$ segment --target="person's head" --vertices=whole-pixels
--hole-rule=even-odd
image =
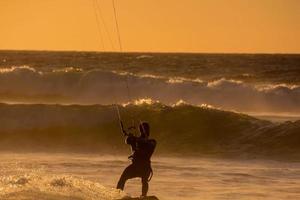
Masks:
[[[139,126],[139,130],[140,130],[141,137],[146,138],[148,138],[150,134],[150,127],[148,123],[146,122],[141,122]]]

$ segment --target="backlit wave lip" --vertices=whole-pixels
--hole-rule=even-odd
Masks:
[[[0,74],[9,73],[16,72],[24,70],[25,71],[37,72],[35,68],[25,65],[23,66],[14,66],[2,68],[0,68]],[[38,72],[41,74],[42,74],[42,72]]]
[[[181,102],[176,105],[167,105],[148,99],[144,99],[128,105],[119,107],[120,115],[125,127],[131,126],[133,122],[137,126],[140,121],[147,121],[151,126],[151,136],[159,141],[158,153],[172,153],[192,155],[198,155],[204,153],[224,154],[229,153],[235,156],[243,154],[273,156],[294,156],[299,158],[300,152],[299,143],[300,120],[294,122],[290,121],[279,123],[274,123],[239,113],[215,109],[207,105],[195,106]],[[77,105],[15,104],[11,105],[5,104],[0,104],[1,115],[0,119],[2,123],[0,127],[1,136],[0,145],[0,150],[7,150],[22,151],[29,150],[52,151],[90,152],[117,153],[124,152],[127,146],[123,144],[122,135],[119,129],[119,118],[114,105]],[[136,129],[133,134],[139,134]]]

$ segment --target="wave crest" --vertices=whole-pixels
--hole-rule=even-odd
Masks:
[[[164,77],[148,75],[141,75],[123,72],[95,70],[85,71],[80,68],[73,67],[50,71],[39,71],[34,68],[27,66],[5,68],[0,75],[0,101],[5,102],[44,103],[79,104],[100,104],[125,103],[133,99],[145,99],[149,98],[163,103],[169,105],[175,104],[178,100],[182,100],[190,104],[197,105],[205,104],[228,110],[236,110],[242,112],[273,112],[300,113],[300,87],[296,85],[255,85],[246,83],[239,81],[222,78],[218,80],[207,82],[198,79],[193,80],[177,77]],[[129,93],[127,87],[127,83],[129,87]]]
[[[147,121],[151,124],[151,135],[159,141],[158,151],[168,153],[179,153],[196,154],[208,152],[216,152],[220,153],[233,152],[239,153],[244,152],[255,152],[255,154],[282,155],[300,155],[299,141],[300,121],[279,124],[257,119],[246,115],[214,109],[208,106],[200,107],[182,103],[176,106],[169,106],[159,103],[148,104],[144,103],[138,105],[133,104],[119,107],[124,126],[132,126],[132,122]],[[1,115],[0,120],[2,124],[0,128],[1,135],[0,144],[0,150],[26,150],[31,149],[42,150],[83,151],[100,151],[112,153],[117,152],[123,152],[127,149],[123,142],[119,127],[118,116],[114,106],[95,105],[89,106],[72,105],[68,106],[54,105],[12,105],[0,104]],[[138,135],[137,130],[133,132]]]

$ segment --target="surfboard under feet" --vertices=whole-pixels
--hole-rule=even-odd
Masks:
[[[125,197],[121,199],[116,199],[119,200],[160,200],[155,196],[148,196],[146,197]]]

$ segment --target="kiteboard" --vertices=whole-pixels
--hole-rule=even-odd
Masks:
[[[155,196],[148,196],[146,197],[125,197],[121,199],[116,199],[119,200],[160,200]]]

